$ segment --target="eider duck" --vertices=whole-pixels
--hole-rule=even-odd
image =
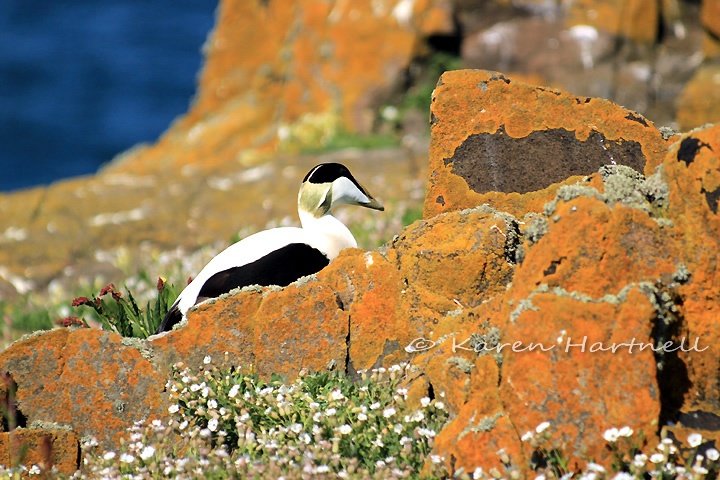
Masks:
[[[217,297],[233,289],[253,285],[267,286],[274,285],[284,287],[304,276],[316,273],[329,264],[344,248],[357,247],[357,243],[348,228],[331,214],[331,208],[342,204],[357,205],[381,211],[385,208],[367,192],[344,165],[336,163],[325,163],[313,167],[303,180],[298,195],[298,212],[302,228],[292,227],[274,228],[256,233],[230,246],[213,258],[183,290],[163,320],[156,333],[168,331],[184,317],[192,306],[208,299]]]

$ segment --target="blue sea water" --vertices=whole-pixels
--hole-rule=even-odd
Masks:
[[[196,80],[202,64],[201,48],[213,26],[217,1],[200,0],[0,0],[0,192],[53,182],[58,179],[94,172],[117,154],[140,142],[154,141],[180,115],[186,111],[195,92]]]

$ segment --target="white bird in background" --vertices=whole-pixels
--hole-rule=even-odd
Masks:
[[[167,331],[182,320],[192,306],[208,299],[217,297],[233,289],[253,285],[267,286],[274,285],[284,287],[304,276],[316,273],[329,264],[344,248],[357,247],[357,243],[348,228],[331,214],[331,208],[341,204],[357,205],[383,211],[384,207],[368,193],[345,166],[337,163],[324,163],[313,168],[304,178],[298,196],[298,211],[302,228],[292,227],[275,228],[256,233],[232,245],[213,258],[181,293],[163,320],[156,333]]]

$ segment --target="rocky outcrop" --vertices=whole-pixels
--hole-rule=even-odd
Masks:
[[[533,86],[512,80],[501,74],[489,72],[453,71],[444,74],[438,83],[431,109],[432,141],[430,155],[430,176],[424,210],[425,217],[490,202],[496,208],[516,214],[542,210],[544,204],[554,198],[558,185],[566,180],[574,184],[578,176],[590,175],[606,164],[627,165],[642,173],[651,174],[661,162],[667,147],[662,135],[651,122],[640,115],[603,99],[575,96],[559,90]]]
[[[684,131],[706,124],[717,122],[720,114],[720,66],[716,64],[708,64],[700,67],[686,85],[678,100],[678,107],[677,120],[680,127]]]
[[[284,289],[244,289],[192,309],[186,324],[150,341],[124,340],[115,335],[93,330],[58,330],[25,339],[0,355],[0,365],[15,385],[4,395],[30,426],[46,424],[70,430],[80,437],[92,434],[108,446],[136,419],[167,415],[163,389],[173,361],[199,366],[209,354],[215,363],[252,364],[262,374],[297,375],[301,369],[341,368],[353,375],[357,370],[409,360],[420,369],[406,380],[412,401],[427,395],[443,396],[454,418],[436,438],[435,448],[451,469],[502,468],[496,453],[501,449],[517,465],[526,465],[532,453],[520,436],[545,421],[552,422],[571,461],[610,462],[601,434],[607,428],[628,426],[651,441],[663,429],[691,427],[712,436],[713,420],[720,412],[720,332],[717,327],[720,284],[717,261],[720,221],[717,216],[720,187],[720,127],[714,126],[666,141],[645,118],[600,99],[579,99],[566,93],[526,85],[488,71],[466,71],[443,75],[436,92],[426,215],[378,251],[345,250],[329,267]],[[492,181],[483,192],[474,182],[497,168],[503,173],[499,185],[526,185],[523,192],[492,192]],[[523,167],[522,177],[541,177],[539,184],[513,178],[513,162]],[[532,164],[528,158],[548,159],[548,147],[565,162]],[[474,158],[482,167],[455,169],[466,158]],[[604,154],[627,162],[600,166]],[[526,154],[507,156],[506,149]]]

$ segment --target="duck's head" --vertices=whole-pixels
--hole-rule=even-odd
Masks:
[[[361,206],[381,211],[385,208],[370,195],[368,191],[358,182],[344,165],[337,163],[323,163],[310,170],[303,180],[298,197],[298,208],[316,218],[320,217],[326,214],[335,206],[344,204]]]

